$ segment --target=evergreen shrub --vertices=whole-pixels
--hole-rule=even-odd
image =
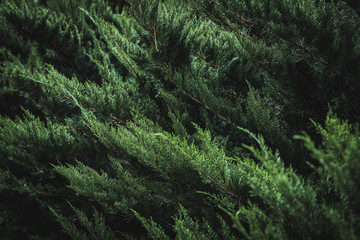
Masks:
[[[0,239],[9,239],[254,239],[357,239],[360,234],[360,22],[360,5],[354,0],[137,0],[1,0],[0,8]]]

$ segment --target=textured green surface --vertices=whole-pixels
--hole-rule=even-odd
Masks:
[[[359,6],[355,1],[295,0],[130,0],[126,1],[46,0],[1,0],[0,8],[0,239],[293,239],[356,239],[360,234],[360,140],[358,123],[360,119],[360,27]]]

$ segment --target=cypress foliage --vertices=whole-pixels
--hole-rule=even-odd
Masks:
[[[244,0],[185,0],[181,1],[163,0],[88,1],[84,0],[1,0],[0,5],[0,209],[0,239],[267,239],[357,239],[360,234],[360,133],[359,129],[360,103],[360,8],[356,1],[334,0]]]

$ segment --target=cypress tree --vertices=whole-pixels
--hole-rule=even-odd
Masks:
[[[360,234],[360,133],[359,129],[360,111],[360,9],[357,1],[343,0],[182,0],[126,0],[122,1],[88,0],[1,0],[0,6],[0,239],[272,239],[357,239]]]

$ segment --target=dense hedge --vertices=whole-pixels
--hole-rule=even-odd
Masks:
[[[130,0],[118,1],[92,0],[1,0],[0,8],[0,239],[278,239],[356,239],[360,234],[360,141],[359,133],[360,105],[360,7],[356,1],[326,0],[247,0]]]

